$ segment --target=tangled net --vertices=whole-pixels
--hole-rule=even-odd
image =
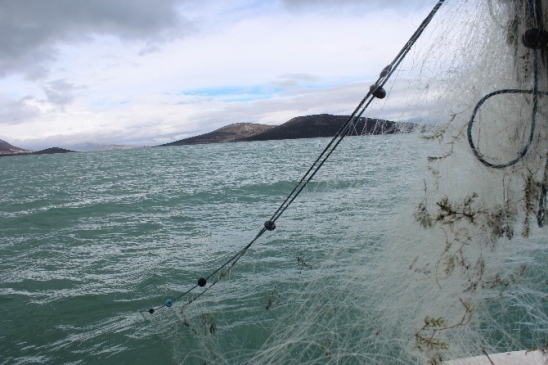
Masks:
[[[344,237],[331,237],[328,232],[284,232],[273,240],[293,242],[313,235],[338,242],[304,254],[295,249],[287,251],[296,259],[290,271],[284,262],[271,263],[278,271],[266,266],[253,267],[253,259],[267,257],[273,245],[259,248],[246,259],[238,270],[255,273],[252,280],[232,271],[223,273],[223,286],[182,310],[176,306],[151,320],[151,326],[169,339],[177,362],[203,364],[440,364],[447,360],[490,353],[546,347],[548,337],[546,248],[543,227],[546,223],[547,155],[548,38],[543,30],[548,12],[548,1],[494,0],[448,2],[386,87],[388,98],[374,104],[365,116],[419,124],[416,143],[429,152],[403,207],[385,218],[383,226],[363,228],[370,211],[354,211]],[[312,193],[333,188],[336,182],[309,188]],[[398,155],[403,165],[409,157]],[[372,237],[382,235],[382,244]]]

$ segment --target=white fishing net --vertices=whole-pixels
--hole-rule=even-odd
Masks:
[[[357,198],[347,204],[353,215],[350,222],[333,221],[348,226],[344,237],[330,237],[329,227],[309,229],[296,225],[273,235],[268,244],[255,250],[222,280],[223,285],[187,307],[176,306],[151,320],[158,332],[169,335],[177,363],[209,364],[440,364],[446,360],[504,351],[544,348],[548,335],[545,225],[547,129],[548,50],[525,47],[522,38],[528,29],[540,28],[548,11],[547,1],[490,0],[482,1],[448,1],[385,87],[388,97],[374,102],[364,116],[421,124],[415,143],[427,146],[428,156],[389,155],[405,165],[407,158],[423,158],[423,166],[414,177],[395,176],[406,189],[407,202],[384,220],[383,226],[363,227],[374,210]],[[270,250],[285,249],[297,262],[278,261],[253,267],[253,257],[267,257]],[[316,252],[299,252],[299,243],[311,238],[322,241],[334,240],[339,244],[325,245]],[[336,180],[311,186],[302,199],[318,198],[318,192],[338,188]],[[311,208],[296,209],[291,218],[315,215]],[[254,302],[257,311],[248,310]],[[390,158],[381,152],[379,158]]]

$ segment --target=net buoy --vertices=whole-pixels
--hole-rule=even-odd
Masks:
[[[525,47],[533,49],[537,49],[546,48],[548,41],[548,33],[543,30],[535,28],[526,30],[522,37],[522,41]]]
[[[269,231],[273,231],[276,227],[275,222],[269,220],[264,223],[264,227]]]
[[[201,277],[200,279],[199,277],[198,284],[200,287],[204,287],[207,283],[207,280],[205,278]]]
[[[386,91],[381,87],[377,85],[371,85],[370,90],[370,91],[373,96],[377,98],[382,99],[385,97],[386,97]]]

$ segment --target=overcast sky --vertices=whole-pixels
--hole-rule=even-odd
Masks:
[[[280,124],[295,116],[320,113],[349,114],[385,65],[389,63],[437,1],[433,0],[63,0],[1,0],[0,5],[0,138],[14,145],[29,148],[90,142],[130,145],[155,145],[211,131],[227,124],[241,122]]]

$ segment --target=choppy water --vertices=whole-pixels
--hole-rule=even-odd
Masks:
[[[324,139],[312,139],[143,149],[101,152],[0,158],[0,360],[0,364],[176,364],[174,344],[164,337],[139,312],[181,293],[249,242],[290,191],[328,141]],[[280,220],[276,231],[265,235],[234,270],[229,278],[205,296],[204,300],[216,299],[221,312],[226,299],[231,299],[231,312],[241,314],[233,321],[233,348],[255,350],[268,335],[268,325],[254,325],[255,318],[245,316],[247,306],[264,305],[264,299],[273,286],[298,281],[296,255],[302,255],[311,264],[322,260],[330,245],[347,244],[349,250],[382,242],[384,232],[376,226],[404,201],[408,190],[421,178],[414,173],[417,164],[424,161],[422,143],[416,135],[348,138],[316,177],[314,181]]]

